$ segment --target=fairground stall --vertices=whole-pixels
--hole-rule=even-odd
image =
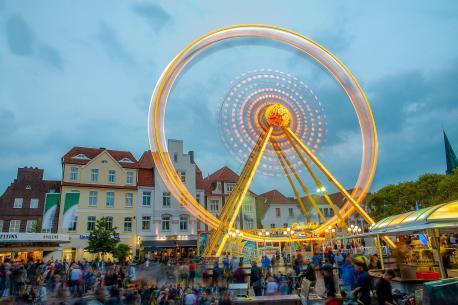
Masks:
[[[432,296],[423,295],[427,292],[437,294],[433,291],[439,291],[439,287],[445,288],[453,284],[458,289],[458,200],[388,217],[371,226],[370,231],[365,237],[376,236],[379,241],[379,236],[389,236],[396,239],[396,248],[392,250],[393,265],[384,268],[394,267],[397,272],[397,276],[394,280],[394,287],[399,288],[410,294],[415,295],[417,300],[427,299]],[[455,280],[439,281],[435,289],[430,289],[435,283],[424,284],[428,282],[447,279],[448,278],[455,278]],[[369,273],[375,277],[381,276],[383,270],[373,270]]]

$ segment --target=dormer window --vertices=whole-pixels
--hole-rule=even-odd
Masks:
[[[108,163],[108,161],[106,160],[102,160],[101,163],[104,164]]]
[[[90,158],[89,158],[84,154],[78,154],[72,157],[72,159],[86,160],[90,160]]]
[[[126,157],[124,158],[123,158],[117,162],[130,163],[135,163],[133,161]]]
[[[30,185],[26,185],[26,190],[31,190],[31,186]]]

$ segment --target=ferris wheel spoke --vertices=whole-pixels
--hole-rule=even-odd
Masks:
[[[293,167],[284,154],[281,150],[278,144],[275,140],[271,139],[272,146],[273,146],[281,165],[286,177],[292,188],[295,195],[298,200],[300,208],[308,223],[310,223],[310,218],[306,208],[294,183],[290,176],[290,175],[286,166],[286,165],[287,165],[289,169],[293,174],[298,181],[301,181],[298,183],[302,183],[302,182]]]
[[[297,144],[304,152],[310,159],[320,170],[327,178],[342,194],[350,203],[361,216],[371,225],[375,223],[373,219],[369,215],[356,201],[331,173],[319,160],[301,140],[288,128],[284,128],[285,133],[288,135],[291,142]],[[312,173],[310,166],[307,164],[306,166]],[[305,162],[304,165],[307,163]]]

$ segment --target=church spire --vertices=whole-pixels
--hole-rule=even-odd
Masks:
[[[446,131],[443,131],[446,159],[446,166],[447,164],[446,174],[450,174],[452,173],[454,169],[458,168],[458,160],[449,141],[445,132]]]

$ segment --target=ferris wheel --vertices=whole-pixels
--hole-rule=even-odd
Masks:
[[[337,225],[346,229],[345,220],[356,211],[370,225],[374,224],[373,220],[360,205],[364,198],[372,182],[376,166],[378,146],[376,128],[369,104],[362,89],[352,74],[333,54],[317,43],[306,37],[292,31],[274,26],[244,24],[219,29],[202,36],[183,49],[170,63],[159,78],[151,99],[148,127],[150,145],[156,167],[165,184],[172,194],[190,213],[213,229],[203,256],[220,256],[229,237],[235,230],[234,225],[245,197],[257,171],[266,175],[286,177],[294,193],[305,219],[309,221],[308,212],[303,201],[307,200],[319,217],[320,223],[313,231],[313,236],[261,237],[256,234],[244,232],[244,239],[256,241],[304,241],[316,239],[330,226]],[[288,45],[306,54],[324,67],[338,82],[348,97],[356,113],[360,129],[362,142],[362,156],[358,179],[350,194],[346,189],[318,157],[315,152],[319,146],[326,131],[326,120],[320,102],[308,86],[295,77],[280,71],[265,69],[250,71],[236,79],[221,103],[219,118],[219,133],[228,150],[244,164],[240,177],[218,217],[210,213],[193,197],[179,177],[167,150],[164,125],[167,101],[175,81],[186,66],[207,48],[221,41],[240,37],[255,37],[277,41]],[[310,186],[305,185],[298,172],[306,172],[311,178],[315,187],[321,190],[324,198],[334,212],[334,216],[329,219],[325,218],[310,191]],[[342,194],[346,201],[340,210],[326,193],[323,183],[313,169],[315,167]]]

